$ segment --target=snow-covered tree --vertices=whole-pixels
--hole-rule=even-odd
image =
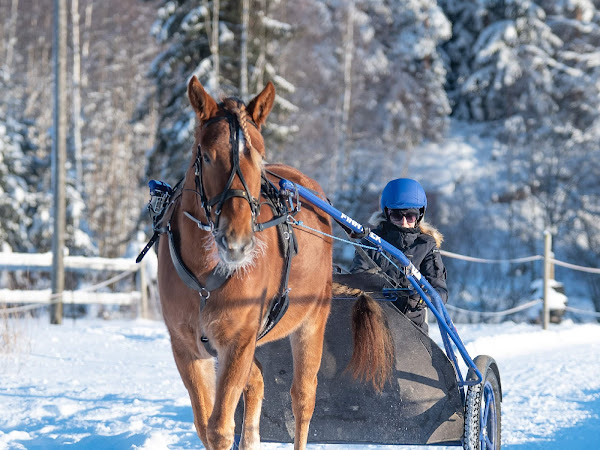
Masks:
[[[453,37],[444,47],[450,72],[448,86],[454,105],[453,115],[458,118],[486,123],[489,134],[498,136],[505,145],[496,153],[496,157],[505,161],[506,172],[497,184],[498,191],[494,201],[504,204],[510,212],[511,239],[522,242],[523,248],[540,247],[539,237],[544,229],[549,229],[557,236],[555,254],[564,257],[579,254],[589,260],[590,239],[583,239],[582,235],[593,236],[591,230],[598,221],[598,214],[589,199],[598,199],[600,186],[593,182],[600,174],[596,161],[600,158],[599,137],[600,85],[598,63],[600,35],[598,8],[594,2],[585,0],[545,1],[516,0],[474,1],[440,0],[440,4],[453,22]]]
[[[519,113],[539,115],[552,113],[557,108],[552,96],[553,92],[552,73],[558,68],[557,53],[562,43],[547,24],[545,10],[530,0],[498,1],[479,1],[469,2],[454,0],[439,0],[453,24],[453,37],[444,47],[447,53],[450,70],[449,85],[454,103],[454,115],[459,118],[474,119],[478,121],[502,119]]]
[[[314,0],[289,4],[289,14],[293,13],[296,19],[293,38],[283,51],[282,58],[286,65],[286,73],[297,89],[292,98],[299,110],[290,116],[290,122],[298,126],[299,130],[293,145],[294,151],[287,161],[304,169],[321,181],[329,196],[350,213],[358,213],[361,207],[371,211],[376,205],[374,201],[387,178],[402,176],[402,164],[410,157],[410,150],[425,139],[438,139],[444,134],[450,109],[444,89],[445,73],[438,51],[438,45],[450,36],[450,24],[436,5],[426,1],[387,1]],[[362,209],[359,214],[365,220],[368,213]]]
[[[3,219],[0,224],[0,251],[29,252],[47,252],[51,249],[52,227],[52,195],[50,185],[50,161],[48,153],[34,144],[34,140],[40,140],[34,135],[36,129],[33,123],[18,122],[15,118],[0,117],[0,215]],[[69,183],[67,194],[69,201],[67,211],[66,245],[72,254],[88,254],[96,252],[89,236],[74,225],[84,207],[80,192],[77,191],[73,183]]]
[[[82,130],[85,211],[82,211],[84,229],[91,235],[101,256],[121,257],[131,240],[136,238],[140,217],[145,212],[144,204],[148,199],[147,187],[143,181],[146,164],[146,154],[153,147],[156,117],[156,106],[151,97],[145,104],[147,115],[141,120],[137,121],[138,106],[148,93],[153,91],[152,83],[147,78],[147,67],[159,50],[148,32],[155,12],[151,5],[141,2],[120,2],[116,0],[86,3],[94,9],[84,8],[85,4],[80,0],[83,9],[84,37],[89,49],[82,53],[82,67],[88,79],[83,89],[83,104],[84,124]]]
[[[150,75],[156,82],[159,102],[162,107],[158,125],[158,140],[149,162],[148,174],[173,181],[182,175],[190,154],[189,148],[195,123],[195,117],[186,97],[186,87],[191,75],[196,75],[204,85],[208,92],[216,98],[241,95],[241,69],[242,30],[244,29],[245,67],[248,95],[252,96],[262,90],[267,81],[273,81],[278,91],[278,97],[265,132],[274,136],[274,143],[279,138],[284,139],[290,130],[278,125],[279,117],[296,107],[284,99],[286,92],[293,91],[293,86],[278,73],[274,60],[278,51],[279,39],[284,39],[291,29],[290,25],[271,17],[271,10],[277,3],[270,0],[252,2],[248,26],[244,28],[242,2],[231,0],[220,0],[218,9],[212,1],[197,2],[193,1],[162,1],[152,33],[165,48],[152,64]]]
[[[599,54],[597,44],[600,39],[597,9],[588,1],[542,2],[535,3],[529,0],[472,2],[441,0],[448,14],[454,21],[454,37],[445,47],[452,70],[449,84],[453,88],[454,114],[459,118],[490,122],[501,129],[500,137],[512,146],[509,164],[514,166],[514,191],[524,191],[533,196],[547,216],[543,218],[543,226],[559,223],[564,211],[573,200],[563,194],[585,182],[586,172],[576,169],[597,152],[598,132],[597,121],[600,108],[599,71],[596,62]]]
[[[6,51],[13,54],[9,63],[3,67],[4,77],[0,84],[0,170],[0,213],[4,219],[0,225],[0,241],[4,249],[20,252],[45,252],[50,250],[52,233],[52,212],[50,150],[50,142],[48,130],[51,125],[51,91],[48,87],[48,74],[43,70],[36,70],[35,65],[42,67],[49,65],[51,54],[49,40],[43,39],[44,32],[50,35],[50,22],[41,19],[43,5],[36,4],[27,14],[23,14],[19,2],[11,2],[8,28],[10,44]],[[73,253],[88,253],[94,249],[88,236],[74,225],[83,208],[81,193],[70,182],[68,194],[67,226],[66,243]],[[42,25],[34,31],[23,23]]]
[[[375,2],[357,2],[357,6],[363,13],[358,19],[357,61],[365,68],[361,75],[365,96],[374,91],[380,107],[376,110],[377,126],[383,126],[381,136],[398,148],[410,148],[424,139],[437,140],[444,135],[450,110],[444,87],[446,75],[439,52],[439,46],[451,37],[451,25],[439,7],[433,2],[426,0],[382,0]],[[363,129],[369,129],[369,123],[360,117]]]
[[[1,251],[27,252],[36,250],[38,246],[49,243],[49,229],[44,234],[43,229],[48,226],[50,219],[49,211],[50,199],[45,191],[38,192],[33,188],[37,185],[36,174],[39,178],[39,171],[34,169],[38,166],[35,156],[35,148],[32,144],[25,125],[11,118],[0,116],[0,216],[4,218],[0,223],[0,242],[2,246]],[[31,233],[32,227],[38,228],[38,233]]]
[[[375,2],[357,2],[357,7],[362,13],[358,18],[358,28],[356,50],[357,69],[355,77],[359,87],[353,110],[353,130],[357,136],[366,136],[359,146],[364,147],[366,142],[382,155],[379,171],[383,180],[387,180],[408,174],[396,165],[409,163],[413,148],[425,140],[439,140],[444,136],[451,111],[445,89],[446,73],[439,52],[439,46],[451,37],[451,25],[435,3],[425,0],[382,0]]]

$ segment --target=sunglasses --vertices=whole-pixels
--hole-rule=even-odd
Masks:
[[[414,212],[408,212],[404,210],[396,209],[389,209],[389,215],[391,220],[397,222],[402,222],[402,218],[406,218],[407,223],[415,223],[418,218],[418,214]]]

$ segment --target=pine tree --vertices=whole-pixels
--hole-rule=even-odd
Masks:
[[[368,104],[376,101],[377,109],[365,112],[377,118],[375,129],[383,139],[383,148],[392,146],[395,152],[410,149],[425,140],[439,140],[445,134],[450,107],[444,88],[446,74],[439,51],[439,46],[451,36],[451,26],[441,10],[432,2],[425,0],[384,1],[375,2],[359,2],[358,7],[364,10],[363,23],[368,17],[370,30],[363,29],[361,44],[357,46],[358,60],[367,67],[363,75],[364,96],[373,96]],[[358,116],[363,129],[373,129],[373,122]]]
[[[600,232],[597,208],[593,205],[600,195],[600,186],[594,181],[600,175],[598,163],[600,93],[598,86],[600,71],[597,66],[600,19],[597,6],[592,2],[584,1],[555,2],[550,0],[531,1],[527,0],[472,2],[453,0],[440,0],[440,4],[453,23],[453,37],[444,47],[449,68],[448,89],[454,104],[453,114],[456,118],[486,123],[486,132],[499,138],[505,145],[495,152],[495,157],[504,159],[506,171],[498,184],[498,193],[493,200],[507,208],[510,227],[509,239],[533,250],[543,230],[548,229],[562,238],[556,242],[555,254],[590,260],[595,233]]]
[[[281,59],[289,67],[296,68],[287,75],[297,89],[291,98],[299,109],[289,116],[289,123],[299,129],[291,152],[285,153],[286,162],[300,167],[321,182],[330,198],[340,199],[350,213],[363,204],[370,210],[375,206],[371,200],[378,195],[386,177],[399,176],[400,167],[412,148],[426,139],[440,139],[444,134],[450,109],[444,89],[445,73],[437,46],[450,36],[450,25],[438,7],[428,1],[366,1],[308,0],[288,3],[288,14],[295,17],[293,38],[282,52]]]
[[[51,200],[47,189],[38,190],[45,163],[36,157],[37,150],[28,134],[28,126],[11,118],[0,116],[0,215],[3,219],[0,223],[0,241],[2,245],[1,251],[30,252],[47,250],[49,246],[50,231],[51,227],[50,212]]]
[[[148,175],[174,181],[183,174],[190,156],[189,147],[193,141],[195,118],[186,98],[187,83],[192,75],[196,75],[213,97],[235,96],[240,97],[241,86],[242,2],[231,0],[220,0],[217,21],[214,16],[214,2],[206,1],[199,5],[194,1],[163,1],[158,12],[158,18],[153,27],[153,34],[166,48],[153,62],[150,74],[157,84],[159,103],[163,106],[159,120],[157,144],[151,155],[148,170]],[[290,129],[278,125],[280,118],[296,107],[285,99],[285,94],[295,88],[275,69],[279,66],[275,61],[281,40],[289,35],[290,25],[271,17],[273,7],[277,2],[263,0],[259,2],[251,2],[252,11],[247,29],[246,46],[247,76],[248,96],[253,96],[262,90],[267,81],[273,81],[277,90],[277,100],[265,131],[267,137],[272,136],[269,141],[276,144],[287,138]],[[214,22],[218,24],[218,33],[215,34]],[[218,35],[218,46],[213,42]]]

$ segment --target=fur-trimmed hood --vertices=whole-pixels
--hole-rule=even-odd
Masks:
[[[423,219],[422,219],[419,224],[420,231],[425,234],[432,236],[434,239],[438,248],[440,248],[444,238],[442,233],[440,232],[434,227]],[[369,219],[368,223],[376,227],[380,225],[387,220],[387,219],[384,213],[380,211],[376,211],[378,212],[373,213]]]

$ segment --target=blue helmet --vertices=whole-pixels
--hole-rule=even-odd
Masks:
[[[424,214],[427,204],[427,198],[424,190],[420,184],[415,180],[406,178],[401,178],[390,181],[385,187],[381,195],[380,205],[383,212],[387,209],[410,209],[415,208],[421,210],[421,214]]]

